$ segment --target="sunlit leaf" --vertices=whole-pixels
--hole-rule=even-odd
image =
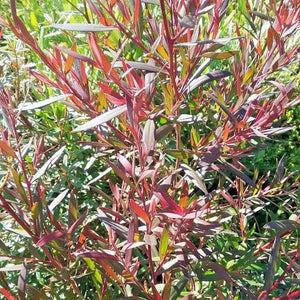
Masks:
[[[37,109],[41,108],[48,105],[71,96],[71,94],[67,94],[65,95],[55,96],[48,99],[36,102],[26,103],[21,103],[18,107],[19,110],[22,111]]]
[[[239,51],[228,51],[224,52],[206,52],[202,54],[201,55],[201,56],[214,59],[226,59],[231,57],[239,53]]]
[[[116,30],[118,28],[111,26],[107,26],[92,24],[71,23],[70,23],[68,24],[53,24],[52,27],[57,29],[64,30],[72,31],[91,32],[99,32]]]
[[[117,107],[106,112],[95,118],[80,126],[79,126],[72,131],[76,132],[81,131],[85,131],[92,128],[109,121],[123,113],[127,110],[127,106],[126,105],[122,105],[122,106]]]
[[[130,203],[133,210],[136,214],[138,216],[148,224],[150,224],[150,220],[148,215],[144,209],[139,206],[139,205],[134,202],[134,200],[131,200]]]
[[[162,234],[160,242],[159,251],[159,255],[161,259],[163,258],[166,253],[168,248],[169,238],[168,230],[165,228],[164,227]]]
[[[32,180],[32,182],[36,181],[38,179],[46,173],[46,171],[54,165],[60,157],[64,151],[66,147],[64,146],[60,149],[49,159],[44,164],[33,177]]]

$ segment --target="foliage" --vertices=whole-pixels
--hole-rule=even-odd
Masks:
[[[280,159],[273,173],[267,170],[262,158],[275,139],[282,139],[293,127],[293,113],[298,109],[297,80],[292,78],[296,73],[299,36],[300,7],[297,1],[262,1],[229,3],[225,1],[164,1],[62,1],[54,5],[49,0],[40,6],[37,1],[23,7],[10,0],[11,16],[4,14],[0,21],[5,30],[3,46],[12,67],[1,70],[5,76],[0,93],[3,123],[0,144],[2,155],[0,169],[2,177],[0,190],[1,226],[1,255],[0,292],[8,299],[35,299],[202,299],[296,299],[300,293],[297,289],[299,264],[299,197],[297,193],[299,174],[285,169],[284,159]],[[57,11],[74,10],[60,16]]]

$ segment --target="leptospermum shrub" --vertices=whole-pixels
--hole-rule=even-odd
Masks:
[[[73,41],[71,47],[54,43],[52,49],[43,49],[18,16],[15,1],[11,0],[11,20],[2,19],[1,24],[41,59],[31,73],[36,79],[28,94],[39,95],[35,89],[43,90],[42,83],[53,91],[53,97],[45,100],[28,101],[16,98],[14,87],[2,89],[0,93],[3,122],[1,133],[1,220],[3,236],[0,244],[3,261],[0,276],[1,293],[8,299],[228,299],[299,299],[299,250],[297,236],[299,225],[299,203],[296,196],[298,181],[295,173],[287,173],[281,159],[278,163],[276,174],[260,174],[252,163],[255,150],[264,146],[264,140],[275,140],[290,129],[280,122],[285,111],[300,101],[293,91],[297,79],[287,83],[280,73],[297,63],[300,12],[298,1],[238,1],[234,5],[220,0],[201,1],[191,0],[84,1],[82,14],[87,23],[61,23],[52,26]],[[59,125],[49,120],[53,117],[47,109],[54,106]],[[13,255],[9,250],[21,244]],[[15,272],[19,272],[17,280],[11,281]],[[54,127],[58,134],[53,136]]]

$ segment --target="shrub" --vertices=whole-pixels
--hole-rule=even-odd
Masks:
[[[225,1],[85,1],[77,6],[80,23],[56,23],[52,27],[65,33],[47,50],[33,37],[17,14],[15,1],[11,0],[11,19],[1,19],[1,23],[31,50],[36,66],[31,72],[35,79],[28,92],[29,102],[18,97],[15,88],[3,88],[0,95],[4,124],[2,129],[0,145],[3,156],[1,164],[1,223],[5,231],[0,245],[3,258],[13,260],[1,268],[1,293],[10,300],[18,293],[19,298],[98,299],[126,298],[137,299],[213,299],[265,299],[287,295],[290,299],[298,297],[296,271],[298,267],[297,237],[299,208],[296,192],[299,176],[286,172],[281,159],[272,180],[269,172],[261,175],[253,165],[253,156],[265,141],[292,129],[281,124],[284,113],[300,101],[293,93],[296,81],[286,82],[280,78],[281,71],[296,63],[298,29],[300,12],[297,0],[286,3],[273,1],[252,3],[237,1],[236,6]],[[13,270],[19,270],[19,278],[9,275]],[[35,101],[44,93],[51,98]]]

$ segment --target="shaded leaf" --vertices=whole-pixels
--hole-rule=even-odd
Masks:
[[[27,263],[25,260],[22,265],[18,279],[18,291],[19,299],[21,300],[25,300],[26,298],[26,283],[27,267]]]
[[[118,167],[114,164],[112,163],[108,160],[106,160],[107,163],[110,167],[116,174],[117,176],[125,182],[134,190],[136,189],[135,185],[132,182],[124,172]]]
[[[107,217],[105,213],[101,211],[102,210],[98,208],[97,210],[99,214],[99,218],[104,224],[108,226],[117,233],[124,238],[127,239],[128,233],[128,228],[122,225],[117,222],[114,221],[108,217]]]
[[[219,146],[213,146],[209,148],[208,148],[206,152],[203,156],[199,163],[202,166],[207,166],[216,161],[220,156],[222,152]]]
[[[183,291],[189,280],[187,277],[183,276],[178,280],[174,280],[172,286],[171,291],[170,300],[175,300],[179,299],[182,291]]]
[[[277,221],[272,221],[264,225],[264,228],[270,229],[274,229],[277,231],[281,232],[291,230],[295,230],[300,229],[300,223],[297,222],[292,220],[275,220]]]
[[[193,80],[186,85],[185,90],[188,93],[192,92],[195,89],[202,85],[212,81],[217,80],[230,76],[232,74],[228,71],[213,71],[213,72],[203,75]]]
[[[267,268],[266,270],[264,290],[269,290],[271,287],[274,280],[274,276],[279,266],[277,263],[278,259],[280,244],[280,235],[281,234],[277,233],[274,240],[271,253],[268,262]]]
[[[156,141],[160,141],[161,139],[173,130],[174,130],[174,129],[173,125],[169,124],[165,124],[160,127],[156,129],[155,135],[155,139]]]
[[[30,285],[29,286],[28,284],[26,288],[28,293],[30,297],[30,299],[35,300],[33,299],[44,300],[49,300],[49,296],[48,298],[45,293],[44,293],[42,289],[38,289]]]
[[[246,174],[237,169],[236,167],[229,163],[223,160],[222,159],[222,164],[225,168],[238,177],[251,186],[254,187],[256,186],[253,180],[249,178]]]
[[[186,15],[185,15],[180,22],[180,26],[182,27],[189,28],[194,28],[195,26],[195,18],[194,16]]]
[[[165,153],[174,157],[177,158],[184,160],[189,159],[187,158],[191,157],[190,151],[186,150],[169,149],[165,150]]]

